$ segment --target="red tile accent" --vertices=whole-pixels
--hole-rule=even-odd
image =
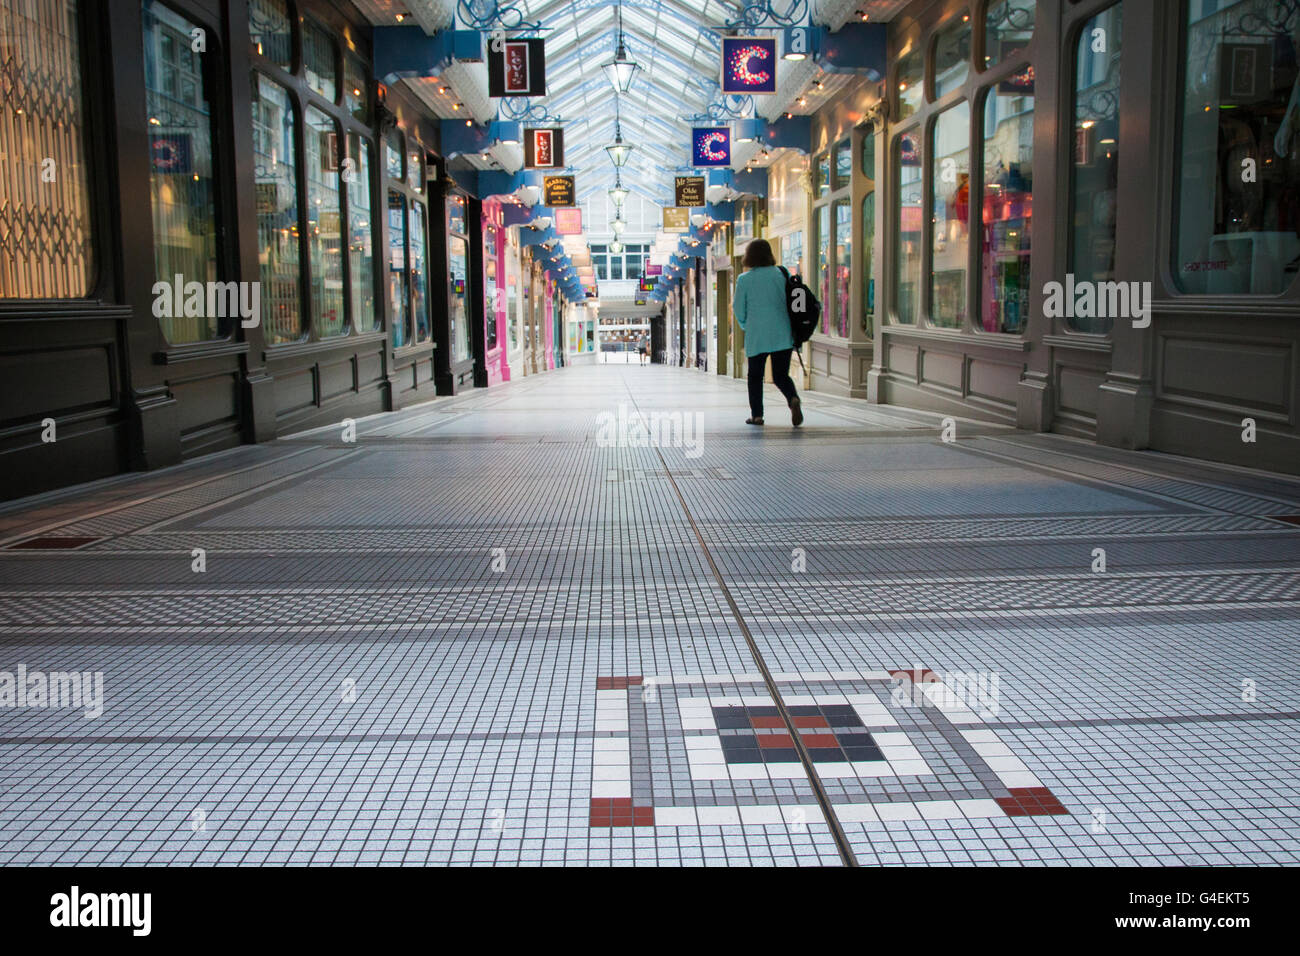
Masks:
[[[784,728],[785,724],[783,720],[780,716],[751,716],[750,719],[751,726],[757,729],[767,729]]]
[[[633,805],[631,798],[591,798],[590,818],[590,827],[654,826],[654,807]]]
[[[820,716],[793,716],[793,722],[797,728],[829,728],[829,724],[825,718]]]
[[[839,743],[833,734],[829,734],[807,733],[801,733],[801,739],[807,748],[839,748]]]
[[[1010,797],[996,798],[998,803],[1009,816],[1030,815],[1056,815],[1069,814],[1069,812],[1051,792],[1047,787],[1031,787],[1029,788],[1009,788]]]
[[[9,546],[9,549],[34,550],[74,549],[99,540],[98,536],[93,537],[77,536],[42,536],[21,541]]]
[[[760,748],[793,748],[794,744],[789,734],[763,734],[756,735]]]
[[[597,677],[597,690],[621,690],[633,685],[641,685],[643,682],[643,677],[639,675],[635,676],[623,676]]]

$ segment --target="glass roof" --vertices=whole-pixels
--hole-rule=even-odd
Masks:
[[[630,56],[640,65],[628,94],[618,96],[622,136],[636,147],[621,174],[624,185],[658,202],[671,199],[672,176],[689,162],[690,116],[703,113],[718,96],[720,44],[716,27],[741,15],[742,0],[621,0],[624,39]],[[600,66],[614,58],[617,32],[617,0],[516,0],[525,21],[539,23],[546,42],[547,97],[530,100],[563,121],[566,163],[575,169],[580,199],[612,186],[616,171],[603,149],[615,136],[615,92]]]

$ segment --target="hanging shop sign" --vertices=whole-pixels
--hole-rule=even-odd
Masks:
[[[722,67],[721,86],[723,94],[771,94],[776,92],[776,74],[777,54],[775,37],[722,37]]]
[[[539,38],[517,39],[506,40],[503,35],[494,35],[489,42],[488,59],[489,97],[539,97],[545,95],[545,68],[544,41]]]
[[[900,160],[900,166],[921,167],[921,159],[916,143],[917,134],[903,135],[899,140]]]
[[[654,290],[655,284],[654,280],[647,277],[642,277],[639,284],[638,291],[645,292],[649,292]]]
[[[646,306],[646,299],[643,297],[638,297],[634,299],[634,304],[637,306]]]
[[[701,176],[676,176],[675,181],[675,205],[679,207],[702,207],[706,205],[705,192],[705,179]]]
[[[524,133],[525,169],[543,169],[560,168],[564,167],[563,132],[560,128],[527,128]]]
[[[689,231],[689,209],[682,207],[664,207],[662,227],[664,232],[675,233],[683,233]]]
[[[152,167],[155,172],[184,174],[191,172],[191,142],[188,134],[172,134],[151,138],[150,144],[152,155]]]
[[[582,219],[582,213],[579,207],[574,206],[569,208],[555,208],[554,213],[554,225],[557,235],[579,235],[583,232]]]
[[[644,275],[648,277],[662,275],[663,267],[661,264],[653,264],[655,265],[646,264],[644,271]]]
[[[575,176],[545,176],[544,181],[544,204],[548,207],[570,207],[576,205]]]
[[[730,127],[697,127],[692,130],[692,165],[698,167],[717,167],[728,166],[731,160],[730,141]]]

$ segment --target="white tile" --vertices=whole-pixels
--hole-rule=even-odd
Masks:
[[[957,802],[965,817],[972,818],[1000,817],[1006,815],[1002,807],[994,799],[965,799]]]
[[[630,781],[630,766],[624,765],[622,766],[597,766],[593,767],[593,780],[600,781]]]
[[[721,752],[720,742],[717,736],[706,735],[702,736],[688,736],[684,738],[687,751],[714,750]]]
[[[895,776],[895,771],[887,761],[861,761],[851,763],[857,777],[872,777]]]
[[[999,742],[999,738],[994,730],[986,729],[971,729],[961,731],[962,736],[972,743]]]
[[[801,779],[806,778],[807,774],[802,765],[796,762],[790,763],[776,763],[767,765],[769,773],[770,779]]]
[[[700,826],[725,825],[739,825],[741,820],[739,811],[737,807],[727,807],[696,807],[696,814]]]
[[[774,706],[774,701],[770,696],[764,695],[750,695],[742,698],[744,706]]]
[[[816,704],[816,698],[810,695],[790,695],[783,698],[788,706],[811,706]]]
[[[963,813],[955,801],[944,800],[936,801],[920,801],[915,804],[922,817],[926,819],[948,819],[963,818]]]
[[[730,776],[725,764],[701,764],[691,763],[690,770],[692,778],[698,780],[729,780]]]
[[[683,717],[681,720],[682,729],[687,730],[717,730],[716,726],[712,717]]]
[[[882,821],[919,820],[921,816],[915,805],[909,802],[900,803],[882,803],[874,805],[876,811]]]
[[[743,806],[739,808],[742,823],[746,825],[779,825],[784,822],[782,808],[771,804],[762,806]]]
[[[1029,769],[1021,759],[1013,755],[1011,756],[997,756],[987,757],[986,761],[992,770],[998,773],[1000,777],[1007,773],[1027,772]]]
[[[1025,772],[998,772],[999,779],[1009,788],[1038,787],[1043,785],[1033,772],[1023,771]]]
[[[593,781],[591,795],[595,797],[631,797],[630,781],[599,781]]]
[[[972,744],[973,748],[979,755],[987,758],[992,757],[1015,756],[1010,748],[1005,744],[1000,742],[994,743],[981,743]]]
[[[878,746],[911,746],[910,740],[905,733],[897,732],[885,732],[871,734]]]
[[[597,718],[595,722],[595,729],[599,731],[620,731],[627,732],[629,728],[627,718],[617,719],[609,718],[607,719]]]
[[[825,762],[815,764],[815,768],[819,776],[826,779],[854,778],[858,776],[851,763],[847,762]]]
[[[825,817],[819,805],[814,803],[797,805],[792,807],[782,807],[787,824],[793,826],[804,824],[821,823],[825,822]]]
[[[843,694],[829,693],[831,694],[818,694],[814,696],[818,704],[833,705],[842,705],[847,703],[847,697]]]
[[[626,751],[621,752],[611,751],[603,751],[594,753],[593,766],[628,766],[630,763],[630,754]]]
[[[697,825],[695,809],[691,807],[656,807],[654,811],[655,826],[667,826],[671,827],[684,826],[693,826]]]
[[[733,763],[727,765],[732,779],[761,779],[765,780],[769,779],[767,765],[760,763]]]
[[[628,753],[630,750],[630,740],[626,737],[599,737],[594,739],[594,750],[597,752],[617,752]]]
[[[854,804],[836,804],[833,809],[837,818],[844,822],[875,822],[879,820],[879,816],[871,803],[856,803]]]

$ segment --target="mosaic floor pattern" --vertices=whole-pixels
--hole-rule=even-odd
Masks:
[[[1291,864],[1300,854],[1300,481],[957,419],[955,442],[941,441],[941,415],[807,394],[804,428],[746,426],[743,384],[692,370],[615,366],[568,369],[359,421],[354,443],[335,426],[0,507],[0,864],[1046,865]]]

